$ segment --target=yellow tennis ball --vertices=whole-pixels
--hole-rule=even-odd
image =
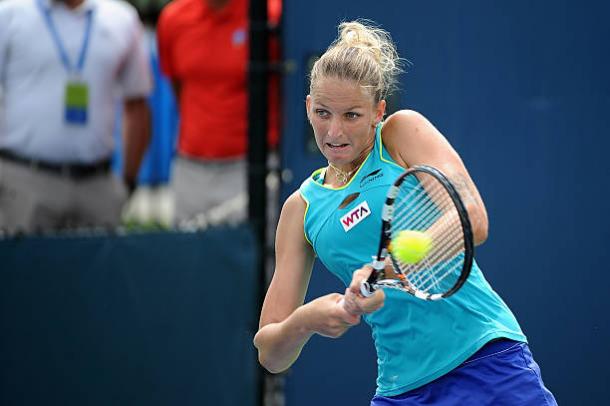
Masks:
[[[393,256],[400,261],[406,264],[415,264],[424,258],[429,251],[432,245],[432,239],[426,234],[424,232],[412,230],[402,230],[397,236],[392,239],[390,248]]]

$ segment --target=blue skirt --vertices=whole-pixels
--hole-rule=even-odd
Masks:
[[[552,394],[543,384],[539,366],[534,360],[527,344],[508,340],[502,339],[489,343],[453,371],[423,386],[400,395],[387,397],[376,395],[371,402],[371,406],[407,406],[424,405],[447,406],[459,405],[528,406],[556,406],[557,404]]]

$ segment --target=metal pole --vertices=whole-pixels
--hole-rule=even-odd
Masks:
[[[267,221],[266,210],[267,195],[266,178],[268,170],[267,163],[268,101],[268,76],[269,72],[267,0],[250,0],[249,11],[249,56],[248,83],[249,87],[248,140],[248,165],[249,219],[255,233],[258,254],[256,268],[258,272],[256,291],[257,302],[256,315],[261,308],[264,298],[264,292],[266,284],[265,264],[266,254],[266,225]],[[262,367],[258,366],[255,372],[259,391],[257,398],[258,404],[262,406],[264,402],[264,389],[265,373]],[[254,327],[256,332],[257,323]]]

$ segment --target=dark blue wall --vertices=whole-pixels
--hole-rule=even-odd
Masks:
[[[607,296],[610,230],[607,151],[610,146],[610,23],[610,3],[603,1],[515,1],[493,2],[484,0],[431,2],[363,1],[314,1],[285,3],[284,37],[286,57],[296,63],[297,69],[285,78],[286,128],[283,142],[284,164],[294,175],[284,186],[284,196],[293,191],[312,170],[325,164],[318,152],[311,152],[304,111],[306,62],[310,55],[322,52],[335,36],[338,21],[360,17],[372,18],[393,34],[401,55],[413,63],[402,78],[401,107],[415,109],[427,116],[447,137],[465,161],[486,202],[490,220],[490,239],[477,251],[477,258],[488,279],[514,310],[530,340],[531,347],[542,368],[544,379],[562,404],[603,404],[610,394],[605,368],[610,362],[610,327]],[[287,376],[287,405],[326,404],[365,404],[374,389],[375,366],[367,327],[362,327],[339,340],[314,338]],[[312,282],[312,296],[342,289],[318,266]],[[362,371],[355,371],[358,359],[363,359]]]
[[[256,254],[253,233],[246,227],[213,229],[202,233],[171,233],[121,236],[111,235],[36,237],[0,240],[0,404],[8,406],[43,405],[197,405],[254,406],[257,400],[256,359],[252,339],[258,320],[257,298],[254,291]]]

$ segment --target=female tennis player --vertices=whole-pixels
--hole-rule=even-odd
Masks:
[[[273,373],[284,371],[294,363],[312,334],[338,338],[363,318],[371,327],[378,358],[377,391],[370,405],[556,405],[555,399],[542,382],[540,370],[528,348],[527,340],[513,314],[484,278],[475,262],[470,275],[460,290],[447,300],[425,301],[395,289],[379,289],[368,297],[361,295],[360,287],[373,269],[367,265],[378,248],[382,209],[387,190],[404,169],[425,164],[440,170],[454,185],[467,211],[475,244],[482,244],[487,236],[488,222],[484,204],[460,157],[439,131],[422,115],[413,111],[400,111],[384,119],[387,95],[394,89],[400,68],[400,60],[388,33],[366,21],[340,23],[338,37],[314,65],[311,72],[310,94],[306,98],[307,115],[313,128],[318,148],[328,161],[328,166],[314,172],[284,203],[278,225],[276,243],[276,268],[263,305],[259,330],[254,339],[261,365]],[[344,294],[332,293],[303,304],[315,255],[329,270],[344,282],[347,288]]]

